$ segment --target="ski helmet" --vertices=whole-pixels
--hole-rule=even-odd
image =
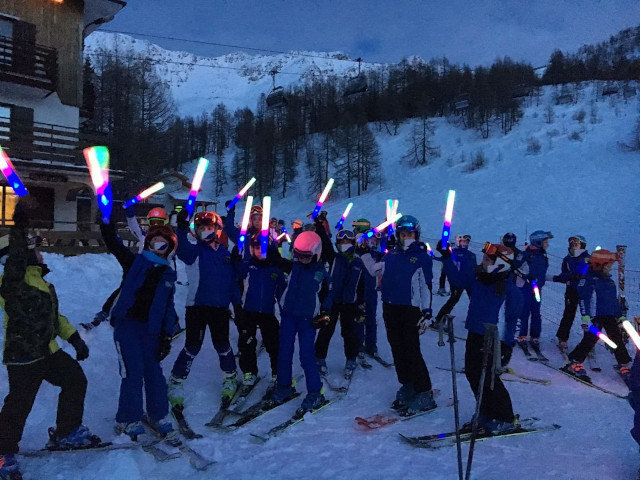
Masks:
[[[420,236],[421,229],[419,221],[415,217],[408,215],[404,215],[400,217],[396,223],[396,236],[399,240],[399,233],[404,231],[406,232],[411,231],[415,232],[415,240],[418,241]]]
[[[262,216],[263,211],[262,207],[258,205],[255,205],[251,207],[250,213],[250,217],[253,217],[254,215],[258,215]]]
[[[612,264],[619,260],[618,253],[603,249],[601,249],[593,252],[590,258],[589,257],[589,262],[593,270],[602,271],[605,266],[609,264]]]
[[[508,232],[502,236],[501,241],[503,245],[507,247],[512,249],[516,247],[515,246],[517,241],[516,233]]]
[[[303,224],[302,220],[297,219],[293,221],[292,222],[292,226],[294,230],[301,229],[303,228]]]
[[[529,237],[531,245],[537,248],[542,248],[543,244],[545,240],[553,238],[553,236],[551,232],[544,231],[540,230],[535,230],[537,231],[532,232]]]
[[[308,263],[312,261],[319,261],[322,250],[322,242],[320,237],[317,233],[310,231],[302,231],[297,237],[294,242],[294,255],[304,263]]]
[[[360,233],[364,233],[371,228],[371,225],[370,221],[364,218],[361,218],[357,220],[352,222],[353,231],[357,234]]]
[[[581,235],[573,235],[568,238],[568,242],[571,243],[571,240],[575,238],[580,242],[580,247],[581,249],[585,249],[587,245],[587,243],[585,237]]]
[[[257,232],[251,236],[249,243],[249,249],[250,253],[254,258],[258,259],[262,259],[261,248],[262,248],[261,243],[260,233]]]
[[[205,211],[203,212],[199,212],[195,215],[194,222],[195,227],[197,228],[201,226],[216,226],[221,229],[223,226],[221,218],[216,212],[212,211]]]
[[[465,241],[470,242],[471,240],[471,236],[467,234],[463,235],[457,235],[455,238],[455,246],[457,247],[468,248],[468,244],[464,247],[462,247],[462,241]]]
[[[503,245],[489,244],[488,248],[483,249],[483,253],[493,260],[494,264],[486,268],[486,271],[490,273],[496,273],[509,271],[514,258],[514,254],[512,249]]]
[[[145,235],[144,244],[144,250],[152,251],[165,258],[169,256],[172,252],[176,250],[178,243],[177,237],[172,228],[166,225],[157,225],[151,227]],[[158,236],[166,240],[166,244],[162,245],[158,245],[158,241],[152,244],[151,240]]]
[[[155,207],[148,212],[147,219],[150,225],[164,225],[168,224],[169,220],[169,216],[164,208],[159,207]]]

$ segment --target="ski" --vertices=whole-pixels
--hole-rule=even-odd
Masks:
[[[261,376],[258,376],[255,383],[252,385],[243,385],[239,388],[239,392],[233,401],[228,408],[229,411],[236,413],[241,413],[242,409],[248,398],[251,393],[262,378]]]
[[[377,353],[371,354],[367,353],[366,355],[373,359],[379,363],[383,366],[387,368],[391,368],[394,367],[394,364],[385,360],[376,352]]]
[[[587,357],[587,363],[589,367],[589,369],[595,372],[601,372],[601,369],[602,370],[597,361],[594,348],[589,353]]]
[[[524,380],[529,382],[538,383],[546,386],[552,383],[550,380],[542,379],[537,378],[520,374],[513,370],[513,368],[507,367],[503,373],[508,374]]]
[[[533,355],[530,351],[528,345],[524,342],[517,342],[517,344],[522,350],[527,359],[531,361],[537,361],[538,357]]]
[[[183,405],[176,405],[171,408],[171,412],[178,426],[179,431],[181,435],[185,438],[190,440],[195,439],[202,438],[202,435],[195,433],[188,423],[183,413]]]
[[[628,399],[628,395],[622,395],[592,383],[591,381],[584,380],[561,369],[562,368],[555,367],[547,363],[540,362],[541,364],[546,366],[571,378],[583,384],[593,388],[602,392],[626,400]]]
[[[549,360],[541,351],[540,346],[538,343],[532,342],[530,344],[531,348],[539,361],[544,362],[548,362]]]
[[[296,392],[292,397],[281,403],[273,405],[271,405],[264,399],[253,405],[243,412],[241,417],[233,423],[226,425],[210,426],[224,432],[232,431],[241,427],[255,420],[265,414],[283,405],[300,396],[300,392]]]
[[[509,437],[533,433],[537,433],[553,431],[562,427],[557,424],[539,426],[536,424],[539,419],[533,418],[522,420],[517,428],[503,432],[493,434],[490,432],[478,432],[475,438],[476,442],[492,438]],[[427,448],[434,449],[451,446],[456,444],[456,432],[448,432],[434,435],[429,435],[418,437],[411,437],[400,434],[400,437],[407,443],[418,448]],[[459,433],[461,442],[466,443],[470,442],[472,437],[472,432]]]
[[[205,424],[205,426],[214,427],[221,426],[223,422],[227,415],[231,414],[238,415],[238,413],[233,411],[229,409],[230,405],[234,402],[240,391],[240,387],[238,387],[234,395],[231,399],[222,399],[221,404],[218,410],[214,415],[210,421]]]
[[[290,418],[284,422],[272,428],[267,432],[260,434],[250,434],[257,441],[261,443],[266,443],[271,438],[278,436],[293,426],[304,421],[304,416],[308,413],[315,414],[323,410],[327,407],[342,399],[345,395],[339,395],[331,399],[326,400],[322,405],[310,411],[299,413],[298,411]]]
[[[103,442],[92,447],[68,449],[45,448],[38,450],[21,450],[19,455],[27,457],[42,457],[58,453],[74,453],[92,451],[106,451],[126,449],[136,449],[142,447],[144,443],[138,442],[128,441],[123,443]],[[157,441],[153,441],[150,443],[157,443]]]
[[[502,381],[527,384],[532,383],[538,383],[544,385],[550,384],[550,381],[535,378],[513,373],[512,374],[513,370],[508,368],[504,372],[500,373],[500,377]],[[452,370],[449,368],[436,366],[437,369],[448,371],[450,372]],[[464,369],[459,369],[461,370],[456,370],[456,373],[461,374],[465,374]],[[516,378],[507,378],[503,377],[504,374],[508,374],[513,376]]]
[[[370,369],[374,367],[367,361],[367,360],[364,354],[362,353],[361,352],[358,356],[358,362],[359,366],[365,369]]]
[[[321,379],[327,386],[331,390],[340,394],[344,395],[348,392],[353,376],[353,371],[349,377],[345,374],[345,382],[341,385],[335,383],[329,379],[328,375],[321,375]]]

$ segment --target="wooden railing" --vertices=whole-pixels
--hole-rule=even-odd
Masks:
[[[13,38],[0,36],[0,81],[12,82],[52,92],[56,90],[58,76],[57,49],[28,42],[14,40]]]
[[[82,153],[82,149],[92,145],[101,145],[105,143],[106,137],[102,135],[81,133],[78,129],[52,124],[11,122],[9,118],[0,117],[0,143],[11,158],[26,160],[34,160],[71,163],[78,165],[86,165]]]

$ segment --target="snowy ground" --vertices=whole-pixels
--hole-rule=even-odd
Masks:
[[[358,370],[346,398],[265,445],[256,445],[250,441],[249,433],[266,431],[290,415],[297,405],[288,405],[233,433],[225,434],[210,431],[204,426],[217,408],[221,385],[221,376],[212,346],[207,341],[196,361],[186,386],[187,416],[194,428],[206,437],[193,442],[193,446],[219,462],[207,473],[193,471],[185,458],[160,464],[143,451],[95,452],[53,455],[42,459],[21,459],[26,479],[86,479],[241,478],[293,479],[302,477],[323,479],[348,478],[421,478],[446,479],[457,478],[456,448],[433,451],[415,449],[401,442],[397,433],[415,435],[451,430],[454,423],[453,408],[445,406],[451,396],[451,373],[434,368],[450,365],[449,347],[437,347],[437,333],[428,331],[422,338],[423,352],[430,370],[434,387],[442,391],[437,401],[444,407],[429,415],[366,434],[356,428],[354,417],[386,412],[398,386],[394,372],[376,364],[370,371]],[[563,428],[555,432],[484,441],[477,445],[473,465],[473,479],[527,478],[582,479],[630,479],[640,464],[636,445],[628,434],[632,421],[632,410],[625,401],[589,388],[549,369],[526,360],[517,350],[511,365],[516,371],[552,381],[550,386],[507,382],[515,409],[522,417],[537,416],[545,423],[559,423]],[[106,255],[89,255],[65,258],[57,255],[45,255],[52,270],[49,278],[57,287],[62,312],[75,324],[89,319],[120,279],[120,270],[114,259]],[[117,362],[110,327],[104,325],[84,335],[92,354],[83,366],[89,380],[85,423],[105,439],[111,438],[119,385]],[[37,449],[47,441],[46,429],[55,423],[56,388],[44,384],[28,421],[21,448]],[[554,299],[562,295],[563,287],[556,284],[544,289],[551,305],[543,309],[543,348],[553,364],[560,365],[561,359],[552,344],[558,319]],[[615,361],[600,345],[597,352],[604,372],[591,374],[597,383],[621,393],[626,393],[626,388],[609,367]],[[464,376],[457,376],[462,421],[471,417],[475,403]],[[329,368],[337,376],[344,363],[341,338],[334,335],[329,354]],[[464,298],[455,309],[457,334],[466,336],[462,324],[468,303]],[[383,327],[379,324],[379,348],[384,357],[391,358]],[[181,337],[163,365],[167,375],[183,341]],[[178,310],[183,317],[186,287],[178,286]],[[455,343],[457,366],[463,365],[464,341]],[[0,397],[6,393],[6,370],[0,371]],[[258,360],[263,373],[268,373],[268,357],[264,353]],[[434,304],[437,309],[446,299],[435,296]],[[574,330],[571,343],[578,341],[580,335]],[[465,460],[468,447],[462,446]],[[301,370],[294,364],[294,373]],[[267,387],[263,382],[257,390]]]

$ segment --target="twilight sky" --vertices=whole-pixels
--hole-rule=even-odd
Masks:
[[[322,52],[341,51],[353,58],[360,56],[368,62],[396,63],[406,56],[417,55],[427,60],[444,55],[455,63],[488,64],[498,57],[507,55],[516,60],[528,60],[535,66],[544,65],[555,48],[573,52],[583,44],[601,42],[622,29],[640,25],[640,0],[127,0],[127,6],[103,30],[176,37],[248,48],[232,48],[142,37],[167,49],[182,50],[205,56],[218,56],[241,50],[251,54],[269,53],[251,49],[264,49],[282,52],[297,50]]]

